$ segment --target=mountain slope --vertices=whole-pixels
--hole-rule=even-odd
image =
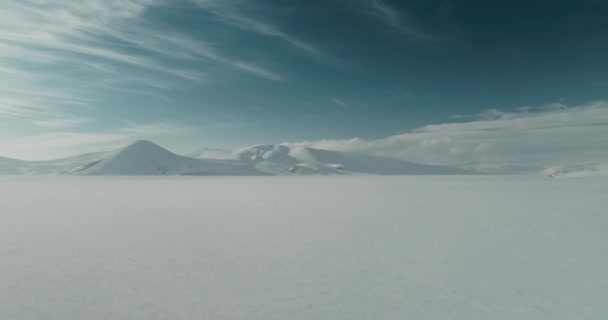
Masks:
[[[373,156],[364,154],[333,151],[301,147],[292,147],[284,145],[256,145],[248,148],[242,149],[229,153],[204,153],[204,156],[214,155],[219,159],[237,161],[253,165],[260,170],[272,174],[280,175],[291,174],[346,174],[353,173],[387,175],[432,175],[475,174],[475,172],[453,167],[432,166],[413,163],[392,158]]]
[[[0,158],[0,174],[8,174],[12,175],[21,174],[23,173],[21,169],[23,168],[26,162],[24,161],[9,158],[1,157]]]
[[[363,154],[332,151],[300,147],[291,147],[284,145],[258,145],[234,151],[225,151],[201,152],[205,156],[213,156],[213,158],[196,158],[177,155],[151,142],[141,140],[129,145],[112,151],[84,154],[79,156],[49,161],[24,161],[0,157],[0,174],[59,175],[176,175],[296,175],[323,174],[365,174],[388,175],[438,175],[475,174],[475,172],[451,167],[432,166],[413,163],[391,158],[380,157]]]
[[[105,153],[92,160],[66,170],[62,173],[85,175],[260,175],[265,174],[253,167],[244,165],[238,162],[196,159],[177,155],[151,142],[140,140],[128,146]]]

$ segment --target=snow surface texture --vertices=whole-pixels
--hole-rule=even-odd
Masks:
[[[166,177],[162,178],[54,177],[14,177],[0,176],[0,319],[80,319],[84,320],[141,319],[469,319],[608,320],[608,196],[608,178],[584,179],[550,179],[532,176],[448,176],[389,177],[367,176],[295,177]]]
[[[59,160],[30,162],[4,158],[0,158],[0,174],[41,174],[100,175],[208,175],[212,176],[251,175],[353,174],[404,175],[437,174],[441,175],[458,174],[470,174],[474,172],[458,168],[422,165],[391,158],[378,157],[354,153],[330,151],[309,148],[265,145],[255,146],[234,152],[224,153],[213,151],[214,158],[206,159],[179,156],[148,141],[137,141],[131,145],[108,152],[93,153]]]

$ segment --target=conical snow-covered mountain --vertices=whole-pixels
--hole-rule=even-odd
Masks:
[[[127,146],[105,153],[94,159],[62,172],[70,174],[105,175],[263,175],[264,173],[252,167],[233,161],[198,159],[177,155],[151,142],[141,140]]]
[[[53,174],[58,175],[62,174],[75,175],[155,175],[268,175],[254,167],[236,161],[208,159],[198,159],[177,155],[149,141],[140,140],[121,148],[106,152],[92,153],[63,159],[48,161],[23,161],[10,159],[0,160],[0,173],[7,174]]]
[[[390,175],[428,175],[471,174],[475,172],[457,168],[422,165],[391,158],[378,157],[363,154],[331,151],[300,147],[291,147],[283,145],[258,145],[234,151],[222,151],[214,150],[210,153],[202,152],[202,158],[187,157],[175,154],[151,142],[141,140],[113,151],[84,154],[79,156],[49,161],[24,161],[0,157],[0,174],[106,175],[256,175],[295,175],[318,174],[367,174]]]

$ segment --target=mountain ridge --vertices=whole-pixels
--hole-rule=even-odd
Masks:
[[[454,167],[432,166],[414,163],[392,158],[380,157],[359,153],[352,153],[282,145],[257,145],[229,152],[215,152],[215,158],[191,157],[176,154],[152,142],[145,140],[137,140],[130,144],[110,151],[91,153],[56,160],[38,161],[27,161],[0,157],[0,174],[92,175],[122,175],[127,176],[158,175],[297,175],[318,174],[322,175],[339,174],[406,175],[434,175],[479,174],[473,171]]]

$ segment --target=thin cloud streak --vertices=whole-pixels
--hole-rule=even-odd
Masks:
[[[186,135],[193,129],[173,123],[157,122],[158,123],[141,124],[129,123],[124,126],[105,132],[97,132],[87,133],[71,131],[65,131],[53,132],[26,137],[9,144],[0,144],[0,154],[12,158],[26,160],[46,160],[64,157],[87,152],[102,151],[124,145],[134,140],[145,139],[153,139],[163,137],[172,137]]]
[[[352,106],[340,99],[335,97],[331,97],[330,99],[330,103],[331,102],[335,105],[345,109],[352,109]]]
[[[243,62],[237,62],[233,65],[239,69],[244,70],[248,72],[256,75],[260,77],[279,82],[285,82],[285,78],[282,76],[276,73],[272,72],[251,64]]]
[[[203,0],[194,0],[195,3],[205,10],[219,18],[224,24],[246,31],[256,33],[260,35],[277,38],[297,49],[316,59],[327,61],[331,60],[315,46],[283,31],[279,28],[269,23],[252,18],[241,13],[238,8],[241,1],[225,1]]]
[[[49,77],[38,75],[33,71],[22,69],[23,70],[0,66],[0,74],[5,74],[10,76],[11,80],[4,87],[0,88],[0,118],[9,118],[28,122],[36,126],[51,128],[59,126],[58,121],[63,121],[68,120],[60,127],[65,127],[70,123],[74,126],[83,122],[75,120],[85,118],[74,113],[82,113],[89,110],[89,103],[91,103],[91,99],[85,99],[81,96],[57,90],[52,86],[47,83],[53,83],[54,76]],[[54,126],[50,123],[56,123]]]
[[[78,108],[89,105],[105,92],[124,92],[157,97],[167,100],[159,90],[168,91],[207,84],[213,76],[196,68],[184,68],[183,63],[217,65],[270,81],[284,82],[286,77],[261,65],[240,59],[233,59],[214,48],[202,39],[185,34],[167,31],[147,21],[143,14],[148,10],[161,5],[170,7],[170,0],[83,0],[55,2],[25,0],[3,4],[0,8],[0,73],[14,79],[0,88],[3,98],[0,102],[0,116],[29,120],[31,124],[52,128],[66,127],[70,123],[77,124],[76,119],[82,119]],[[62,123],[58,119],[72,119]]]
[[[401,12],[396,9],[383,0],[354,0],[363,14],[370,16],[399,33],[404,35],[411,39],[431,42],[440,40],[440,38],[427,32],[410,21],[412,18],[408,18],[406,12]]]
[[[87,123],[91,122],[91,119],[83,118],[72,118],[70,119],[55,119],[37,120],[33,121],[34,124],[43,127],[55,129],[64,129],[73,127]]]
[[[151,25],[142,23],[140,15],[148,9],[166,2],[160,1],[107,1],[84,0],[67,3],[45,4],[40,2],[26,1],[5,6],[0,11],[0,47],[6,49],[0,55],[21,61],[25,61],[50,64],[70,62],[80,64],[92,62],[93,58],[99,58],[115,63],[125,64],[142,70],[175,77],[188,81],[204,83],[209,76],[203,73],[177,67],[172,61],[184,61],[200,59],[206,59],[271,80],[279,78],[274,73],[260,66],[238,60],[233,60],[215,50],[200,39],[195,39],[183,34],[175,34],[160,29],[150,30]],[[119,46],[99,39],[111,39],[121,41],[127,45]],[[150,56],[164,57],[166,59],[155,59]],[[241,68],[244,63],[252,68]],[[124,49],[137,49],[138,53]]]

